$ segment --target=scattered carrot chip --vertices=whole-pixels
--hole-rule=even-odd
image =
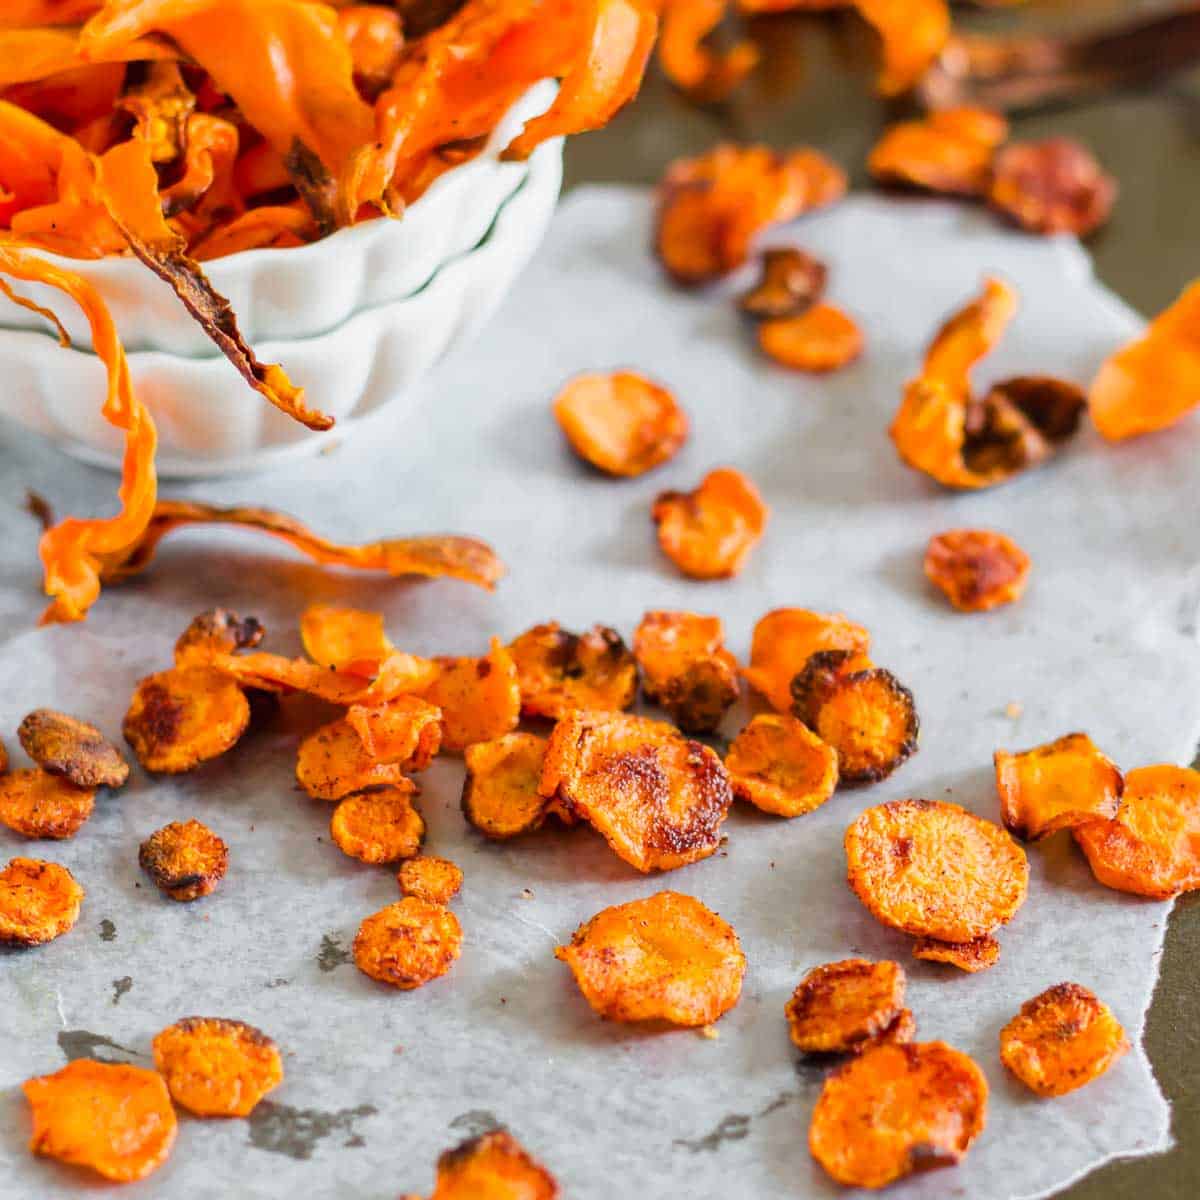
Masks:
[[[842,310],[830,304],[818,303],[796,316],[771,318],[760,323],[758,334],[759,346],[774,361],[789,368],[810,373],[826,373],[842,368],[859,357],[863,349],[863,335],[859,326]]]
[[[825,743],[796,718],[785,714],[763,713],[755,716],[730,745],[724,760],[735,795],[764,811],[791,818],[813,811],[832,796],[838,781],[838,756],[836,751]]]
[[[670,491],[661,493],[654,502],[652,515],[663,551],[686,576],[699,579],[729,578],[739,573],[763,535],[770,511],[753,484],[744,474],[732,468],[720,468],[709,473],[694,491],[686,493]]]
[[[1072,829],[1073,835],[1085,854],[1097,880],[1109,888],[1158,899],[1168,899],[1180,893],[1200,888],[1200,772],[1171,765],[1161,765],[1135,769],[1126,775],[1121,805],[1114,819],[1088,821]]]
[[[47,861],[17,857],[12,859],[0,873],[0,943],[30,946],[50,941],[69,931],[77,920],[85,892],[67,868]]]
[[[349,796],[339,802],[331,818],[330,831],[333,842],[349,856],[370,864],[388,863],[417,855],[425,834],[425,822],[412,804],[413,787],[405,780],[406,786],[396,786]]]
[[[987,611],[1016,601],[1022,596],[1027,583],[1031,563],[1028,555],[1007,535],[989,530],[957,529],[935,535],[928,543],[924,560],[925,574],[946,596],[956,609],[967,612]]]
[[[914,944],[913,953],[916,959],[952,965],[968,973],[976,973],[994,966],[999,959],[1000,946],[994,937],[986,934],[967,942],[951,943],[929,938],[921,938]]]
[[[879,1043],[906,1044],[915,1041],[917,1030],[916,1019],[911,1009],[903,1008],[883,1032],[868,1041],[859,1044],[853,1049],[852,1053],[862,1053]]]
[[[129,1065],[77,1059],[53,1074],[29,1079],[21,1085],[32,1110],[33,1130],[29,1148],[33,1153],[92,1169],[107,1179],[123,1183],[145,1178],[164,1164],[174,1143],[178,1124],[165,1083],[157,1072]]]
[[[552,409],[574,453],[598,469],[614,476],[632,477],[643,474],[673,457],[689,436],[689,419],[670,391],[639,374],[627,371],[578,375],[570,380],[557,395]]]
[[[174,646],[175,667],[206,666],[212,654],[231,654],[238,650],[256,647],[265,635],[265,629],[255,617],[243,618],[228,610],[217,608],[203,613],[194,618]]]
[[[354,961],[359,970],[372,978],[403,990],[417,988],[446,973],[461,953],[462,931],[456,916],[445,907],[410,896],[389,905],[363,920],[353,943]]]
[[[0,823],[27,838],[64,840],[73,837],[88,819],[93,811],[95,792],[93,788],[80,787],[61,776],[52,774],[40,768],[32,768],[0,775]]]
[[[462,795],[462,810],[466,820],[488,838],[502,840],[533,830],[541,825],[548,809],[548,803],[538,790],[548,743],[546,739],[532,734],[517,732],[497,739],[468,746],[465,752],[466,775]]]
[[[760,281],[738,300],[741,311],[758,319],[795,317],[804,313],[819,301],[824,292],[828,271],[823,263],[797,247],[780,247],[765,250],[762,256]]]
[[[646,699],[664,708],[683,731],[689,733],[705,733],[715,730],[724,714],[738,698],[739,688],[736,660],[724,646],[724,629],[720,618],[679,611],[653,611],[645,614],[634,635],[633,650],[642,672],[642,687]]]
[[[714,750],[684,738],[671,725],[623,713],[573,712],[559,721],[551,736],[538,788],[544,798],[560,800],[569,812],[590,822],[620,857],[640,871],[669,870],[708,857],[718,848],[721,828],[733,798],[727,772]]]
[[[877,90],[883,95],[893,96],[907,91],[916,85],[943,50],[951,33],[951,19],[947,0],[853,0],[854,7],[879,35],[882,45],[882,60]]]
[[[751,41],[741,41],[723,53],[717,53],[704,44],[706,39],[720,23],[728,0],[658,0],[660,23],[657,53],[663,72],[676,86],[700,100],[711,102],[724,99],[758,63],[758,52]]]
[[[569,966],[585,999],[602,1018],[625,1022],[658,1021],[689,1027],[707,1026],[737,1004],[747,963],[733,928],[698,900],[673,891],[661,891],[648,898],[606,908],[577,929],[569,944],[557,947],[554,954]]]
[[[442,725],[441,748],[460,753],[474,743],[491,741],[509,732],[517,726],[521,710],[521,696],[517,665],[512,653],[499,639],[493,637],[489,653],[483,657],[441,658],[435,660],[440,670],[433,684],[423,695],[427,702],[440,708]]]
[[[200,1117],[248,1117],[261,1099],[283,1081],[283,1064],[275,1041],[255,1027],[238,1020],[209,1017],[185,1017],[158,1033],[153,1040],[154,1061],[175,1103]]]
[[[966,1055],[941,1042],[903,1044],[886,1043],[873,1046],[828,1076],[813,1113],[809,1133],[810,1152],[834,1180],[848,1186],[880,1188],[913,1173],[959,1163],[985,1125],[988,1085],[980,1068]]]
[[[228,863],[228,848],[221,838],[199,821],[191,819],[186,822],[172,822],[151,834],[139,847],[139,863],[160,889],[173,900],[187,902],[211,894],[225,876]]]
[[[493,1197],[497,1200],[557,1200],[560,1194],[555,1178],[504,1129],[496,1129],[463,1142],[438,1158],[436,1188],[429,1200],[480,1200]],[[403,1200],[421,1200],[416,1195]]]
[[[608,627],[597,625],[581,636],[562,630],[556,621],[533,627],[513,641],[508,648],[516,663],[523,716],[558,718],[576,709],[621,710],[631,707],[636,697],[638,680],[636,660],[616,631]]]
[[[906,982],[904,969],[893,961],[872,962],[864,959],[850,959],[815,967],[807,973],[796,988],[785,1009],[792,1042],[806,1054],[848,1052],[883,1034],[890,1028],[902,1011]]]
[[[413,696],[404,695],[377,707],[354,705],[348,708],[345,720],[357,735],[366,754],[382,762],[400,762],[406,769],[416,771],[425,769],[436,755],[442,744],[442,715],[439,709],[426,700]]]
[[[994,756],[996,783],[1004,827],[1024,841],[1037,841],[1061,829],[1075,827],[1098,818],[1111,819],[1117,815],[1125,785],[1121,771],[1095,745],[1086,733],[1073,733],[1016,755],[999,749]]]
[[[1038,233],[1070,233],[1085,237],[1107,221],[1116,198],[1117,184],[1084,146],[1068,138],[1053,138],[1041,142],[1013,143],[998,152],[994,163],[988,197],[991,204],[1023,228]]]
[[[401,890],[406,895],[433,904],[446,905],[460,890],[463,879],[463,872],[454,862],[443,858],[419,854],[404,860],[396,877]]]
[[[888,128],[870,153],[868,168],[873,178],[882,183],[917,188],[938,193],[981,196],[986,193],[991,177],[991,168],[997,149],[1007,138],[1008,126],[1002,115],[984,109],[959,108],[931,112],[922,120],[901,123]]]
[[[326,605],[312,605],[301,615],[300,630],[305,653],[320,666],[370,678],[377,674],[382,663],[395,649],[386,634],[382,614]]]
[[[63,713],[48,709],[39,709],[26,715],[18,729],[18,740],[32,760],[49,773],[63,777],[80,788],[121,787],[128,779],[129,765],[119,750],[94,726]]]
[[[970,942],[1010,920],[1026,898],[1029,868],[1024,851],[1002,828],[948,802],[910,799],[885,803],[865,810],[847,829],[845,837],[849,885],[867,909],[881,923],[911,935],[949,942]]]
[[[1059,1096],[1078,1089],[1105,1073],[1130,1048],[1124,1030],[1109,1008],[1089,990],[1075,983],[1060,983],[1022,1004],[1020,1011],[1000,1032],[1000,1057],[1005,1066],[1034,1092],[1043,1097]]]

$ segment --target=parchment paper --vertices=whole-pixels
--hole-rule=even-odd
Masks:
[[[173,780],[136,774],[70,843],[29,845],[0,829],[3,855],[32,852],[68,864],[89,893],[77,929],[46,948],[0,956],[0,1197],[55,1199],[88,1190],[81,1174],[27,1155],[28,1117],[18,1082],[85,1053],[144,1062],[155,1031],[186,1014],[234,1016],[262,1026],[286,1049],[286,1081],[249,1121],[182,1121],[170,1163],[122,1196],[384,1198],[430,1187],[437,1152],[498,1120],[509,1125],[578,1200],[830,1196],[838,1193],[809,1158],[805,1132],[823,1070],[796,1060],[781,1010],[808,966],[858,953],[904,961],[922,1039],[943,1038],[977,1058],[993,1088],[988,1128],[964,1165],[898,1186],[893,1196],[1007,1198],[1046,1193],[1112,1157],[1164,1148],[1170,1115],[1140,1048],[1086,1090],[1041,1102],[1008,1078],[997,1060],[997,1032],[1024,999],[1063,979],[1093,987],[1139,1043],[1168,908],[1100,888],[1066,836],[1032,849],[1030,899],[1005,931],[1000,965],[976,977],[910,959],[908,941],[877,925],[845,887],[842,830],[864,806],[903,796],[947,797],[996,818],[990,754],[1084,728],[1124,766],[1191,759],[1200,723],[1200,651],[1193,636],[1200,527],[1193,512],[1196,424],[1114,449],[1086,430],[1058,462],[1005,488],[969,497],[942,494],[899,464],[884,433],[900,389],[938,321],[975,291],[984,271],[1002,271],[1023,293],[1022,313],[979,380],[1040,371],[1086,380],[1104,354],[1138,327],[1135,317],[1092,281],[1085,255],[1073,244],[1024,238],[963,207],[858,198],[782,233],[831,262],[832,296],[862,319],[870,348],[860,363],[826,380],[793,376],[761,360],[726,296],[670,291],[647,254],[650,203],[643,192],[589,189],[566,200],[547,246],[480,343],[430,381],[419,421],[375,428],[336,452],[261,478],[181,489],[189,495],[281,505],[341,539],[450,528],[491,539],[513,568],[495,597],[449,582],[410,584],[326,574],[248,536],[186,533],[166,545],[151,575],[102,598],[87,626],[36,632],[34,524],[19,508],[26,485],[79,512],[110,502],[113,478],[69,463],[35,440],[9,432],[0,459],[6,553],[0,571],[0,729],[9,742],[24,711],[50,703],[96,720],[115,736],[135,679],[168,663],[171,642],[193,612],[219,601],[267,621],[271,645],[292,651],[301,607],[316,598],[384,610],[395,642],[418,653],[474,653],[545,618],[575,629],[599,620],[630,634],[645,608],[682,606],[723,616],[734,652],[745,658],[753,621],[779,604],[844,610],[873,630],[874,656],[914,689],[923,723],[921,751],[884,785],[842,794],[793,823],[735,810],[725,853],[667,876],[640,878],[586,828],[486,845],[459,816],[460,766],[440,761],[422,780],[429,849],[463,866],[464,956],[447,977],[411,994],[373,984],[346,961],[359,920],[398,897],[393,872],[352,862],[328,842],[329,807],[300,796],[291,782],[296,736],[286,719],[200,772]],[[734,923],[750,960],[741,1003],[719,1023],[719,1039],[602,1024],[586,1005],[551,949],[600,908],[667,887],[693,893]],[[568,455],[547,404],[570,372],[629,364],[672,385],[694,418],[694,437],[671,465],[631,483],[596,477]],[[746,469],[775,509],[766,539],[737,581],[705,584],[682,580],[658,554],[647,510],[659,489],[689,486],[721,462]],[[989,616],[957,615],[924,584],[920,556],[931,533],[963,524],[1006,529],[1032,554],[1035,574],[1024,602]],[[165,901],[137,869],[138,841],[169,819],[204,819],[231,844],[230,873],[215,896],[187,906]],[[739,707],[724,726],[731,736],[747,716]]]

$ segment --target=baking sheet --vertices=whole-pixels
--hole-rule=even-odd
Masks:
[[[629,635],[647,607],[689,607],[723,616],[733,651],[744,659],[755,619],[780,604],[844,610],[874,632],[874,657],[914,689],[923,722],[921,751],[882,786],[840,793],[816,813],[788,823],[736,808],[724,853],[666,876],[641,878],[586,828],[491,846],[466,828],[458,811],[461,767],[440,761],[422,779],[429,849],[463,866],[464,955],[448,976],[414,993],[393,992],[356,972],[347,953],[360,919],[398,897],[392,871],[354,863],[328,842],[328,807],[298,794],[291,779],[296,735],[285,720],[194,775],[153,780],[138,771],[72,842],[31,846],[0,829],[0,856],[33,852],[69,865],[89,893],[77,929],[48,947],[0,956],[0,1197],[73,1197],[91,1186],[78,1172],[29,1156],[21,1080],[83,1054],[145,1062],[153,1033],[184,1014],[235,1016],[263,1027],[285,1049],[286,1082],[245,1122],[186,1118],[169,1164],[122,1196],[388,1198],[429,1188],[438,1151],[498,1121],[507,1124],[578,1200],[828,1196],[839,1194],[808,1157],[805,1132],[823,1071],[798,1059],[788,1043],[782,1005],[807,967],[855,953],[904,961],[922,1039],[943,1038],[976,1057],[993,1087],[988,1127],[964,1165],[901,1184],[890,1195],[987,1200],[1044,1194],[1111,1158],[1164,1148],[1170,1115],[1140,1048],[1086,1090],[1041,1102],[1008,1078],[997,1060],[997,1032],[1024,999],[1063,979],[1093,987],[1139,1042],[1169,907],[1101,889],[1064,836],[1031,850],[1030,899],[1004,931],[1001,964],[978,977],[910,960],[908,940],[875,924],[845,886],[841,833],[862,807],[902,796],[945,797],[995,818],[990,755],[1084,727],[1122,765],[1191,760],[1200,724],[1195,599],[1200,530],[1189,504],[1198,437],[1194,424],[1114,449],[1086,430],[1057,464],[988,494],[947,496],[899,464],[884,433],[898,395],[934,326],[994,269],[1019,286],[1023,310],[979,378],[1045,371],[1085,381],[1105,353],[1138,327],[1135,317],[1092,281],[1086,256],[1074,244],[1021,237],[968,208],[858,197],[781,233],[831,262],[833,297],[863,321],[869,351],[857,365],[824,380],[793,376],[762,361],[726,297],[669,291],[646,253],[651,210],[645,192],[588,188],[564,202],[548,243],[483,339],[429,381],[418,421],[377,425],[333,453],[256,479],[171,489],[176,494],[283,506],[342,539],[449,528],[489,538],[513,568],[495,597],[450,582],[404,583],[326,574],[246,535],[182,533],[166,544],[151,575],[104,596],[85,627],[34,631],[35,525],[20,507],[26,486],[77,512],[110,502],[113,477],[70,464],[29,436],[6,431],[0,470],[6,552],[0,571],[0,728],[8,743],[23,712],[47,703],[90,717],[115,736],[135,679],[167,663],[172,640],[194,612],[217,601],[265,620],[271,647],[296,649],[295,618],[314,599],[383,609],[395,642],[418,653],[474,653],[545,618],[576,628],[601,620]],[[596,910],[667,887],[693,893],[735,925],[750,961],[740,1005],[718,1023],[719,1039],[606,1024],[594,1017],[551,950]],[[547,410],[551,393],[572,371],[625,365],[646,370],[674,388],[694,419],[693,439],[670,465],[637,481],[601,479],[571,459]],[[705,584],[680,579],[658,554],[647,509],[659,489],[688,487],[721,462],[746,469],[774,508],[766,539],[738,580]],[[1033,583],[1021,604],[983,617],[956,615],[925,586],[920,555],[931,533],[966,524],[1004,529],[1034,557]],[[189,906],[163,900],[136,867],[138,841],[168,819],[205,820],[231,844],[230,872],[216,895]]]

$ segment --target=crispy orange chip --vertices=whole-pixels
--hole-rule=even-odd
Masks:
[[[107,1179],[123,1183],[145,1178],[164,1164],[174,1143],[178,1124],[166,1086],[157,1072],[129,1065],[76,1059],[54,1074],[29,1079],[21,1086],[32,1109],[33,1131],[29,1147],[32,1153],[92,1169]]]
[[[172,822],[151,834],[139,847],[139,863],[163,892],[173,900],[184,902],[191,901],[212,893],[226,874],[228,862],[228,848],[221,838],[199,821],[191,819],[186,822]]]
[[[30,946],[50,941],[69,931],[77,920],[85,892],[67,868],[51,862],[20,857],[15,857],[0,872],[0,943]]]
[[[1097,880],[1110,888],[1158,899],[1168,899],[1180,893],[1200,888],[1200,772],[1167,764],[1135,769],[1126,775],[1122,802],[1114,820],[1092,820],[1073,828],[1073,835],[1084,852]]]
[[[622,710],[631,706],[636,698],[638,677],[636,660],[616,631],[598,624],[581,636],[562,630],[556,621],[533,627],[513,641],[508,648],[517,665],[523,716],[558,718],[576,709]]]
[[[809,373],[827,373],[841,368],[858,358],[863,351],[864,339],[861,329],[849,315],[831,304],[817,303],[798,315],[772,318],[762,322],[758,331],[759,346],[774,361],[788,368]]]
[[[838,754],[796,718],[785,714],[763,713],[755,716],[730,745],[725,761],[735,795],[764,811],[787,817],[800,816],[820,806],[832,796],[838,781]]]
[[[1059,1096],[1078,1089],[1105,1073],[1130,1047],[1124,1031],[1110,1009],[1089,990],[1075,983],[1059,983],[1023,1004],[1019,1013],[1000,1032],[1000,1057],[1005,1066],[1034,1092],[1043,1097]]]
[[[985,1126],[988,1089],[986,1079],[979,1067],[966,1055],[941,1042],[875,1045],[828,1076],[814,1111],[809,1132],[810,1152],[835,1181],[848,1186],[880,1188],[915,1172],[957,1164]]]
[[[888,128],[870,153],[868,168],[873,178],[885,184],[912,187],[939,193],[980,196],[986,193],[990,181],[992,163],[997,149],[1007,138],[1008,124],[1001,114],[978,108],[958,108],[931,112],[922,120],[901,123]]]
[[[236,651],[257,646],[265,635],[265,629],[255,617],[242,618],[230,610],[216,608],[200,614],[191,621],[188,627],[176,642],[174,649],[174,662],[176,667],[207,665],[212,654],[231,654]]]
[[[1052,138],[1041,142],[1013,143],[1001,150],[995,159],[988,196],[990,203],[1024,229],[1043,234],[1070,233],[1085,237],[1107,221],[1117,195],[1116,181],[1104,171],[1091,153],[1078,142],[1065,138]]]
[[[79,787],[68,780],[39,768],[32,768],[0,775],[0,823],[26,837],[36,839],[66,839],[72,837],[90,817],[94,807],[95,789]]]
[[[1025,591],[1031,564],[1029,557],[1008,535],[987,530],[957,529],[939,534],[930,539],[925,553],[924,568],[927,578],[943,592],[955,608],[967,612],[987,611],[1018,600]]]
[[[723,53],[717,53],[704,43],[724,17],[727,0],[656,0],[661,15],[657,52],[662,71],[676,86],[705,102],[713,102],[725,98],[755,66],[758,60],[758,51],[750,40],[738,42]]]
[[[827,270],[824,264],[801,249],[794,247],[778,247],[765,250],[762,255],[760,280],[753,289],[743,294],[739,301],[739,308],[748,315],[759,319],[793,317],[805,312],[820,300],[825,288]]]
[[[26,715],[18,728],[18,739],[31,759],[46,771],[62,777],[79,788],[120,787],[127,781],[130,766],[119,750],[95,726],[51,709],[39,709]]]
[[[521,695],[517,665],[512,653],[498,638],[492,638],[489,654],[481,657],[437,658],[439,673],[432,686],[424,694],[425,701],[441,709],[441,748],[460,753],[474,743],[491,741],[511,731],[518,723],[521,710]]]
[[[425,834],[425,823],[412,804],[413,786],[409,784],[349,796],[339,802],[331,817],[330,830],[332,840],[346,855],[371,864],[389,863],[417,855]]]
[[[366,754],[381,762],[399,762],[410,770],[418,771],[426,768],[440,749],[442,738],[442,714],[438,707],[419,697],[403,695],[380,706],[352,705],[347,711],[345,721],[357,735]]]
[[[468,1140],[440,1155],[437,1166],[437,1183],[430,1200],[556,1200],[560,1194],[556,1181],[543,1165],[535,1159],[504,1129],[497,1129]],[[421,1200],[416,1195],[402,1200]]]
[[[532,734],[516,732],[492,741],[473,744],[465,752],[466,775],[462,795],[462,810],[467,821],[488,838],[502,840],[533,830],[541,825],[548,810],[548,801],[538,790],[548,743],[546,739]]]
[[[433,904],[446,905],[460,890],[463,879],[463,872],[456,864],[449,860],[435,856],[417,855],[403,862],[397,875],[397,880],[401,890],[406,895]]]
[[[326,605],[312,605],[301,615],[300,630],[305,653],[320,666],[370,678],[377,674],[382,663],[395,649],[387,637],[382,614]]]
[[[640,475],[673,458],[688,437],[690,422],[671,392],[639,374],[627,371],[578,375],[565,385],[554,400],[554,414],[575,454],[598,469],[614,476],[632,477]]]
[[[1097,818],[1111,819],[1117,815],[1125,785],[1121,771],[1095,745],[1086,733],[1073,733],[1016,755],[998,749],[994,756],[996,783],[1004,827],[1024,841],[1037,841],[1061,829],[1074,827]]]
[[[863,1053],[874,1045],[882,1043],[897,1044],[906,1044],[915,1041],[917,1030],[916,1019],[911,1009],[903,1008],[883,1032],[868,1041],[860,1043],[853,1049],[853,1053]]]
[[[363,921],[353,943],[354,964],[364,973],[372,978],[403,990],[417,988],[446,973],[461,953],[462,931],[457,918],[446,907],[409,896],[387,906]]]
[[[862,1044],[886,1033],[901,1014],[906,986],[904,969],[896,962],[850,959],[815,967],[807,973],[796,988],[785,1009],[792,1042],[805,1053],[838,1053],[860,1048]]]
[[[976,973],[989,968],[999,961],[1000,945],[992,935],[983,935],[968,942],[951,943],[929,938],[921,938],[914,944],[913,953],[916,959],[952,965],[968,973]]]
[[[731,926],[693,897],[665,890],[650,897],[604,909],[577,929],[568,945],[558,947],[554,954],[569,966],[582,993],[594,1010],[603,1018],[625,1022],[663,1021],[682,1026],[703,1026],[713,1022],[737,1003],[747,962]]]
[[[652,515],[663,551],[685,575],[698,579],[728,578],[740,573],[765,530],[770,510],[751,481],[734,468],[720,468],[709,473],[695,490],[688,493],[664,492],[653,502]]]
[[[664,708],[683,731],[689,733],[706,733],[716,729],[725,712],[738,699],[739,689],[736,659],[724,648],[724,629],[720,618],[679,611],[653,611],[645,614],[635,633],[633,643],[634,654],[641,669],[643,693],[647,700]]]
[[[909,799],[889,802],[867,809],[848,827],[844,838],[850,887],[873,916],[883,924],[917,937],[927,937],[947,942],[970,942],[1010,920],[1026,898],[1029,870],[1025,853],[1003,828],[947,802]]]
[[[186,1017],[158,1033],[152,1042],[156,1069],[163,1077],[174,1102],[200,1117],[247,1117],[263,1097],[283,1081],[283,1064],[275,1042],[255,1027],[237,1020],[207,1017]]]

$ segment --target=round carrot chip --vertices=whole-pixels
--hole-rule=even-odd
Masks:
[[[31,946],[50,941],[70,930],[77,921],[85,891],[66,867],[46,861],[17,857],[12,859],[0,873],[0,943]]]
[[[694,491],[686,493],[670,491],[659,494],[652,507],[652,518],[657,527],[659,543],[663,551],[685,575],[698,579],[717,579],[735,576],[743,569],[751,552],[762,538],[770,511],[751,481],[740,472],[731,468],[720,468],[709,473]]]
[[[602,1018],[626,1022],[657,1020],[683,1026],[704,1026],[716,1020],[738,1002],[746,961],[735,933],[731,926],[693,897],[665,890],[650,897],[604,909],[577,929],[569,944],[556,948],[555,955],[569,966],[585,999]]]
[[[651,611],[645,614],[634,635],[633,650],[642,674],[643,694],[647,700],[664,708],[684,733],[703,733],[715,730],[726,711],[738,698],[739,688],[736,659],[724,648],[724,628],[720,619],[688,612]]]
[[[970,612],[986,611],[1014,602],[1024,594],[1031,565],[1029,557],[1013,540],[1004,534],[986,530],[958,529],[935,535],[928,544],[924,560],[926,577],[941,590],[957,610]]]
[[[832,1073],[826,1080],[809,1125],[809,1151],[834,1180],[848,1186],[880,1188],[915,1172],[958,1164],[985,1125],[988,1091],[985,1075],[968,1056],[941,1042],[903,1044],[885,1043],[871,1047]]]
[[[397,861],[417,854],[425,834],[425,822],[412,804],[413,785],[394,787],[349,796],[339,802],[331,817],[330,832],[333,841],[344,853],[363,862],[375,864]]]
[[[761,810],[785,817],[795,817],[814,810],[831,797],[838,782],[838,753],[808,729],[802,722],[786,714],[764,713],[756,715],[734,740],[726,754],[725,761],[735,796],[753,804]]]
[[[506,734],[517,726],[521,709],[521,696],[516,662],[508,648],[498,638],[493,638],[489,653],[484,657],[439,658],[435,660],[440,668],[439,676],[423,696],[427,702],[441,709],[441,749],[460,752],[475,743],[490,741]]]
[[[230,610],[216,608],[199,614],[177,640],[174,649],[174,666],[181,667],[209,665],[213,654],[228,654],[257,646],[265,635],[265,628],[255,617],[241,618]]]
[[[206,1017],[186,1017],[158,1033],[152,1042],[156,1069],[163,1077],[174,1102],[200,1117],[244,1117],[250,1114],[261,1099],[283,1081],[282,1059],[274,1041],[255,1027],[237,1020]]]
[[[869,1040],[858,1044],[852,1049],[852,1053],[862,1053],[874,1045],[882,1043],[904,1044],[916,1041],[917,1025],[912,1009],[903,1008],[883,1032]]]
[[[740,298],[739,307],[745,313],[757,319],[772,319],[799,316],[819,301],[825,289],[827,269],[822,262],[797,247],[781,247],[765,250],[762,256],[760,281]]]
[[[579,375],[568,382],[554,400],[554,414],[575,454],[598,469],[614,476],[631,477],[640,475],[671,459],[685,442],[689,432],[689,419],[670,392],[641,375],[626,371]]]
[[[1065,138],[1053,138],[1038,142],[1013,143],[1001,150],[995,159],[988,197],[991,204],[1024,229],[1043,234],[1070,233],[1085,237],[1108,221],[1117,193],[1116,181],[1106,173],[1091,153],[1078,142]]]
[[[0,775],[0,823],[26,837],[36,839],[66,839],[72,837],[90,817],[94,807],[94,789],[77,786],[61,776],[51,774],[39,767]]]
[[[946,942],[970,942],[1010,920],[1026,898],[1029,868],[1024,851],[1005,830],[951,803],[913,799],[888,802],[865,810],[845,831],[849,884],[862,903],[879,922],[916,937],[927,937]]]
[[[497,1129],[466,1141],[440,1155],[437,1166],[437,1184],[431,1200],[556,1200],[560,1194],[555,1178],[505,1130]]]
[[[533,627],[513,641],[508,648],[516,662],[523,715],[556,719],[575,709],[622,710],[631,706],[636,698],[638,678],[636,660],[615,630],[598,625],[580,636],[561,629],[556,621]]]
[[[968,942],[952,943],[929,938],[921,938],[914,944],[913,953],[916,959],[952,965],[968,973],[976,973],[987,969],[999,962],[1000,944],[990,935],[983,935]]]
[[[184,902],[191,901],[212,893],[226,874],[228,862],[228,849],[224,841],[199,821],[192,819],[185,822],[172,822],[151,834],[139,847],[139,863],[163,892],[173,900]]]
[[[864,339],[860,327],[842,310],[830,304],[819,302],[798,315],[766,319],[759,327],[758,336],[760,347],[771,359],[785,367],[810,373],[827,373],[847,365],[859,357],[863,351]]]
[[[899,964],[891,961],[872,962],[864,959],[851,959],[815,967],[804,976],[785,1008],[792,1043],[808,1054],[845,1052],[861,1047],[863,1043],[886,1033],[901,1014],[906,986],[905,972]]]
[[[305,653],[320,666],[370,679],[378,673],[381,664],[395,649],[386,634],[383,616],[379,613],[327,605],[312,605],[301,615],[300,630]]]
[[[52,709],[39,709],[28,714],[17,729],[20,743],[32,760],[47,772],[64,778],[79,788],[93,789],[98,787],[119,788],[128,780],[129,764],[119,750],[94,726]]]
[[[960,108],[935,111],[920,121],[903,122],[887,129],[869,155],[868,168],[873,178],[882,183],[948,194],[981,196],[987,192],[995,150],[1007,138],[1008,124],[1000,114],[977,108]]]
[[[457,917],[443,906],[412,897],[405,898],[364,919],[354,940],[353,953],[356,967],[372,978],[403,990],[415,989],[446,973],[461,953],[462,932]]]
[[[504,840],[535,829],[543,822],[548,806],[547,799],[539,793],[539,784],[548,743],[546,739],[532,734],[517,732],[489,742],[477,743],[468,747],[464,755],[466,774],[462,795],[462,810],[466,820],[489,839]]]
[[[443,715],[438,707],[416,696],[401,695],[379,705],[354,704],[347,709],[345,721],[358,736],[364,754],[378,762],[403,764],[407,770],[419,771],[426,768],[442,747]]]
[[[129,1065],[77,1059],[53,1074],[29,1079],[21,1086],[32,1109],[33,1131],[29,1146],[32,1153],[92,1169],[107,1179],[122,1183],[145,1178],[164,1164],[176,1139],[177,1121],[166,1086],[158,1072]]]
[[[1023,1004],[1019,1013],[1000,1032],[1000,1057],[1004,1065],[1034,1092],[1043,1097],[1059,1096],[1078,1089],[1105,1073],[1130,1047],[1124,1031],[1110,1009],[1089,990],[1075,983],[1059,983]]]
[[[463,879],[463,871],[452,861],[434,856],[418,855],[403,861],[396,878],[403,894],[429,903],[445,905],[459,892]]]

